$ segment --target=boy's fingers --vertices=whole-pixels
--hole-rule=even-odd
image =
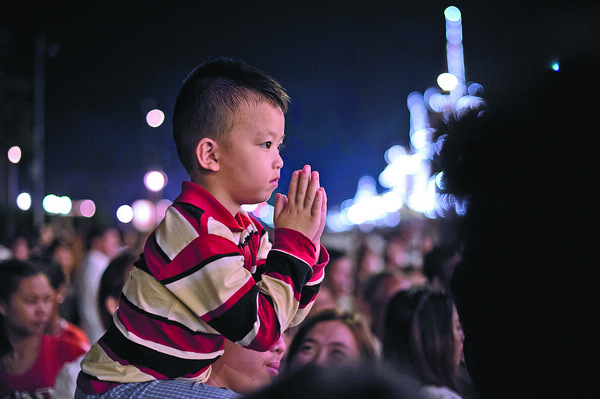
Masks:
[[[324,193],[321,189],[317,189],[315,195],[311,210],[312,214],[318,216],[320,223],[322,216],[322,208],[324,197]]]
[[[324,188],[320,186],[319,191],[321,198],[321,205],[319,217],[319,225],[316,233],[312,241],[316,243],[321,240],[320,239],[325,228],[326,223],[327,205],[327,196]]]
[[[323,196],[321,212],[321,225],[320,229],[321,233],[323,232],[326,224],[327,208],[327,196],[324,188],[323,187],[319,188],[321,189]]]
[[[297,186],[297,190],[295,199],[297,204],[302,205],[304,204],[306,194],[309,183],[311,173],[311,169],[309,165],[305,165],[299,174],[299,180]]]
[[[296,170],[292,173],[292,176],[290,182],[287,199],[289,199],[292,201],[296,201],[296,193],[300,171]]]
[[[320,186],[319,178],[319,174],[316,170],[311,173],[311,178],[304,201],[304,207],[309,208],[313,205],[315,198]]]
[[[324,225],[326,219],[327,211],[327,197],[325,189],[322,187],[320,187],[320,191],[321,190],[323,195],[322,206],[321,210],[322,224]]]
[[[274,219],[277,219],[281,213],[284,208],[285,204],[285,199],[286,201],[285,195],[278,193],[276,193],[276,198],[274,208]]]

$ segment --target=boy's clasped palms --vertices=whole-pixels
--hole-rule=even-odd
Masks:
[[[302,170],[297,170],[293,172],[289,187],[288,196],[277,193],[274,214],[274,228],[288,228],[296,230],[308,237],[319,249],[320,239],[324,230],[327,210],[327,198],[324,188],[320,186],[318,171],[311,171],[310,165],[305,165]]]

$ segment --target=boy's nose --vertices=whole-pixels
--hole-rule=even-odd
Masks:
[[[278,169],[281,169],[283,166],[283,159],[279,153],[278,153],[276,157],[275,163],[275,167]]]

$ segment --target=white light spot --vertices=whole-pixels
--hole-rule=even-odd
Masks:
[[[453,90],[458,86],[459,82],[456,76],[452,74],[448,73],[443,73],[438,76],[437,81],[437,82],[441,89],[448,92]]]
[[[29,193],[24,192],[24,193],[19,194],[16,200],[17,205],[21,210],[25,211],[30,209],[32,201]]]
[[[128,205],[121,205],[117,210],[116,215],[118,220],[123,223],[129,223],[132,221],[133,217],[133,209]]]
[[[164,122],[165,117],[164,112],[158,109],[153,109],[147,113],[146,118],[148,125],[155,128],[159,126]]]
[[[157,192],[163,189],[166,184],[167,180],[166,174],[164,172],[156,171],[149,171],[144,177],[144,183],[147,189],[154,192]]]
[[[16,164],[20,161],[22,154],[21,150],[19,146],[12,146],[8,151],[8,158],[11,163]]]

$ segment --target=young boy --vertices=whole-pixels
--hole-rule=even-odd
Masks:
[[[245,63],[226,59],[218,59],[199,65],[185,80],[176,101],[173,118],[174,137],[179,158],[192,179],[182,183],[182,191],[168,210],[164,219],[148,239],[143,252],[123,289],[118,310],[111,326],[83,360],[76,397],[142,397],[152,395],[159,397],[207,397],[207,390],[224,391],[202,383],[208,379],[212,363],[223,354],[224,337],[245,347],[260,351],[269,350],[288,326],[299,323],[310,310],[321,282],[328,255],[320,243],[326,216],[326,196],[317,172],[312,172],[308,165],[292,174],[288,196],[277,194],[274,215],[274,238],[271,246],[266,231],[260,223],[241,209],[241,205],[266,201],[277,186],[283,161],[279,153],[284,137],[284,116],[290,99],[277,81]]]

